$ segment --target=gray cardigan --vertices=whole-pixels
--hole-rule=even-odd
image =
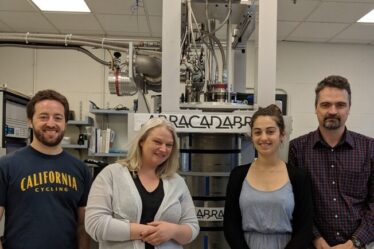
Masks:
[[[130,223],[139,223],[141,218],[142,204],[141,199],[128,168],[118,163],[114,163],[104,168],[96,178],[93,183],[89,194],[85,217],[85,226],[88,233],[94,240],[99,241],[100,249],[145,249],[145,244],[140,240],[130,240]],[[191,196],[183,178],[176,174],[171,177],[163,179],[164,193],[164,198],[155,216],[155,220],[159,220],[179,224],[185,224],[191,227],[192,233],[191,241],[195,239],[199,232],[199,227],[193,202]],[[177,249],[183,247],[173,240],[170,240],[154,248],[157,249]]]

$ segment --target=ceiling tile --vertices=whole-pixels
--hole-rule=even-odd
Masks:
[[[85,0],[93,13],[89,14],[42,13],[28,0],[0,0],[0,32],[26,32],[74,34],[107,36],[160,38],[162,34],[162,0]],[[285,40],[327,42],[342,42],[363,43],[374,42],[372,27],[354,23],[357,19],[374,7],[374,0],[297,0],[295,5],[293,0],[278,0],[278,25],[277,36],[278,40]],[[216,26],[223,20],[227,12],[227,5],[221,1],[219,5],[211,4],[210,15],[218,19]],[[193,5],[198,5],[194,10],[198,19],[205,20],[205,0],[192,0]],[[233,14],[230,20],[234,24],[240,21],[241,13],[240,9],[247,6],[241,5],[233,3]],[[226,39],[226,27],[217,32],[217,37],[222,40]],[[250,39],[254,39],[258,31],[257,28]],[[134,8],[137,2],[139,7]],[[144,18],[147,13],[148,17]]]
[[[347,41],[354,42],[352,41],[362,42],[364,41],[369,42],[374,40],[374,24],[369,24],[357,23],[352,25],[337,35],[331,40],[334,41],[342,41],[346,40]]]
[[[359,44],[370,44],[371,42],[371,40],[365,39],[359,40],[361,39],[337,39],[335,38],[331,40],[328,42],[335,43],[342,43]]]
[[[278,20],[285,21],[303,21],[320,3],[320,1],[300,1],[300,0],[295,4],[292,3],[294,2],[290,0],[284,1],[286,0],[278,0]]]
[[[69,31],[69,33],[76,33],[73,31],[82,30],[80,31],[85,30],[89,33],[93,31],[98,31],[99,33],[103,33],[103,32],[99,24],[93,15],[89,13],[68,13],[70,14],[63,13],[65,14],[59,13],[46,13],[45,15],[58,29],[62,31],[62,30]]]
[[[0,11],[6,10],[9,11],[38,11],[38,9],[31,3],[25,0],[1,0],[0,3]]]
[[[0,11],[0,20],[18,32],[37,32],[56,33],[57,31],[42,15],[38,13],[28,12],[18,12]]]
[[[334,36],[334,35],[338,33],[346,27],[347,27],[347,24],[327,23],[313,23],[309,22],[307,23],[303,23],[298,26],[290,35],[288,38],[293,39],[300,39],[304,38],[308,40],[312,40],[314,39],[318,40],[322,39],[323,40],[327,40]]]
[[[98,14],[120,14],[131,15],[131,14],[144,16],[145,15],[142,1],[138,1],[138,6],[136,0],[86,0],[87,4],[93,13]]]
[[[350,3],[326,2],[324,2],[308,17],[307,21],[322,22],[348,23],[356,22],[360,18],[374,8],[374,4]]]
[[[294,37],[290,36],[287,38],[283,40],[286,41],[293,41],[308,42],[312,42],[325,43],[329,40],[327,38],[311,37]]]
[[[291,32],[301,23],[299,22],[292,22],[282,21],[278,21],[277,28],[277,38],[278,40],[282,40],[286,39]]]
[[[123,32],[123,35],[125,35],[129,32],[136,33],[149,33],[149,32],[146,19],[144,16],[124,15],[97,15],[97,17],[99,21],[104,29],[106,33],[117,32]]]

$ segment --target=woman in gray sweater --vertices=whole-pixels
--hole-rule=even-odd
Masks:
[[[127,159],[107,166],[96,178],[91,188],[86,209],[85,227],[87,231],[94,240],[98,241],[101,249],[112,249],[116,248],[127,249],[175,249],[179,248],[195,239],[199,232],[198,222],[191,196],[183,178],[177,174],[179,153],[178,142],[174,126],[164,118],[152,118],[144,124],[138,133],[130,148]]]

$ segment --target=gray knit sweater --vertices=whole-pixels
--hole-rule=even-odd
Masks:
[[[118,163],[114,163],[104,168],[96,178],[92,185],[90,192],[86,209],[85,222],[86,231],[94,240],[99,241],[100,249],[144,249],[145,245],[141,240],[130,240],[130,223],[139,223],[141,217],[142,205],[141,199],[130,173],[127,168]],[[199,232],[198,222],[193,202],[191,196],[183,178],[176,174],[171,177],[163,179],[164,193],[164,198],[155,216],[155,220],[165,221],[173,223],[190,225],[192,232],[192,236],[191,241],[196,238]],[[155,247],[155,249],[179,249],[184,247],[171,240]]]

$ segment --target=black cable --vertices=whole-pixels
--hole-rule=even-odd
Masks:
[[[69,49],[78,51],[83,53],[87,55],[98,62],[106,66],[112,65],[111,64],[111,62],[108,62],[99,58],[87,50],[79,46],[65,46],[50,44],[45,44],[41,45],[37,43],[31,43],[27,44],[19,43],[4,43],[0,42],[0,47],[16,47],[27,48],[46,49]]]
[[[141,95],[142,95],[147,109],[148,113],[150,113],[150,109],[147,102],[144,92],[145,91],[141,91]]]

